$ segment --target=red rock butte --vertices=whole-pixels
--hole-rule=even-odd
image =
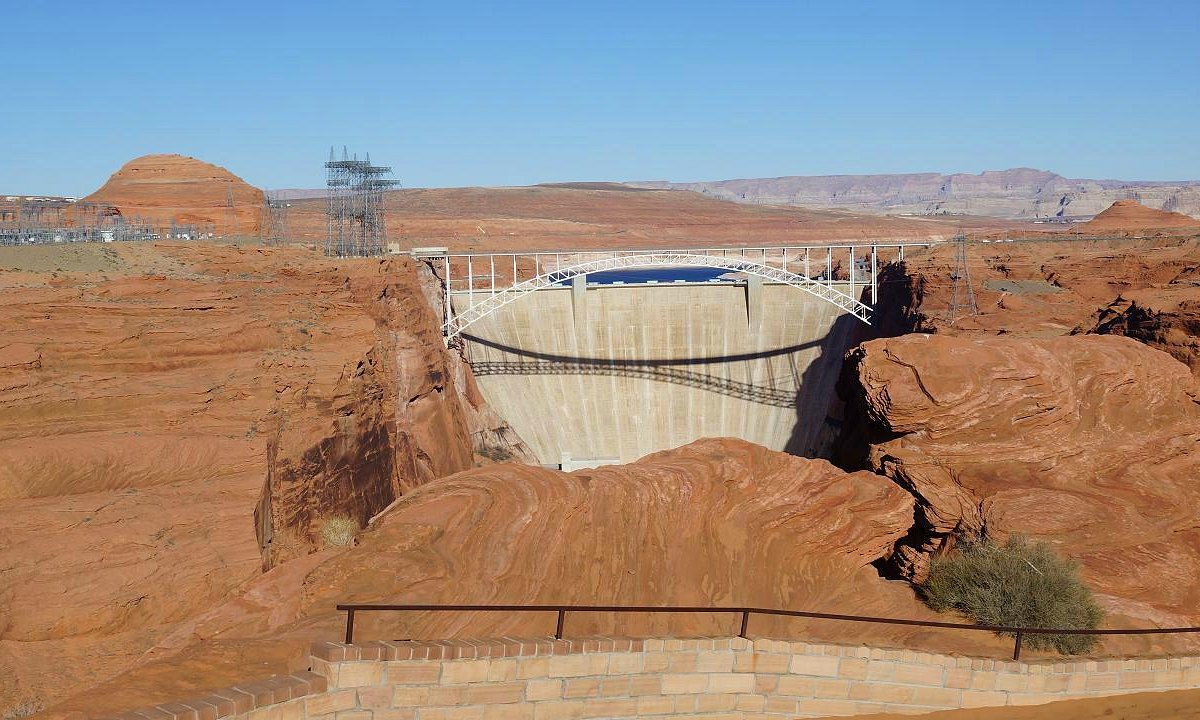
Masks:
[[[1200,228],[1200,220],[1184,214],[1154,209],[1143,205],[1135,200],[1118,200],[1107,209],[1097,215],[1090,221],[1082,225],[1077,229],[1087,232],[1100,232],[1116,230],[1129,231],[1189,227]]]
[[[189,157],[175,154],[151,154],[131,160],[114,173],[102,187],[82,200],[116,207],[126,217],[140,216],[159,224],[177,223],[181,224],[212,225],[217,233],[229,235],[256,234],[264,198],[263,192],[224,168]],[[228,228],[230,215],[229,202],[233,203],[233,228]]]

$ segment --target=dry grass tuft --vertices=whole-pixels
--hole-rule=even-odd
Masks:
[[[45,709],[44,703],[38,698],[28,698],[5,710],[1,716],[2,720],[17,720],[31,716]]]
[[[352,544],[359,529],[358,522],[348,516],[338,515],[325,518],[321,528],[321,533],[322,546],[326,548],[335,547],[344,547]]]

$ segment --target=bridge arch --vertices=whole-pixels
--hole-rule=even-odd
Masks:
[[[788,285],[834,305],[869,325],[871,317],[871,307],[835,287],[831,280],[820,281],[770,265],[740,257],[727,257],[683,251],[654,251],[642,253],[619,254],[558,268],[497,291],[475,291],[488,295],[485,299],[471,305],[461,313],[452,314],[442,329],[448,342],[458,336],[471,325],[507,305],[533,292],[548,288],[581,275],[614,270],[654,267],[711,267],[753,275],[770,281]]]

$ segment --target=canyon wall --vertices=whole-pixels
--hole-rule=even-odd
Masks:
[[[290,394],[273,409],[268,425],[272,431],[266,451],[266,479],[255,515],[265,570],[275,563],[319,547],[322,520],[349,516],[361,527],[400,496],[426,482],[473,466],[502,450],[506,459],[529,459],[529,451],[511,429],[485,405],[465,364],[455,355],[444,350],[432,286],[437,282],[426,266],[404,259],[364,262],[377,268],[372,282],[349,282],[350,298],[365,305],[374,323],[375,343],[351,366],[344,367],[327,397],[310,397],[306,391]]]
[[[19,669],[0,689],[0,701],[15,693],[38,692],[48,699],[87,686],[146,660],[146,652],[259,576],[265,564],[315,550],[320,516],[339,513],[364,521],[408,490],[439,476],[489,461],[472,453],[476,439],[510,434],[487,411],[461,363],[446,353],[417,267],[407,260],[332,261],[300,250],[181,244],[116,244],[53,248],[8,248],[0,281],[7,302],[0,310],[0,606],[0,666]],[[45,262],[91,270],[41,272]],[[288,536],[285,551],[260,537]]]

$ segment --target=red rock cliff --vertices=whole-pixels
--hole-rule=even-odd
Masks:
[[[1166,354],[1124,337],[1080,336],[1044,339],[913,335],[865,343],[854,351],[842,388],[852,407],[842,447],[860,453],[859,461],[911,491],[917,501],[917,523],[912,534],[899,545],[890,565],[900,576],[921,579],[930,556],[959,538],[1020,532],[1052,541],[1064,553],[1079,560],[1110,611],[1146,622],[1194,624],[1200,619],[1200,534],[1194,510],[1200,503],[1200,388],[1188,368]]]
[[[16,669],[0,693],[41,694],[46,700],[121,672],[139,661],[146,651],[262,574],[263,557],[253,518],[271,464],[279,493],[265,522],[301,537],[292,554],[308,551],[309,518],[339,511],[366,519],[412,486],[474,466],[473,445],[477,438],[504,436],[469,385],[467,373],[445,352],[416,267],[409,260],[334,262],[303,250],[238,248],[197,244],[100,244],[48,249],[78,265],[104,267],[96,273],[0,272],[5,303],[0,308],[0,608],[0,667]],[[5,261],[30,262],[42,256],[39,248],[20,248]]]

